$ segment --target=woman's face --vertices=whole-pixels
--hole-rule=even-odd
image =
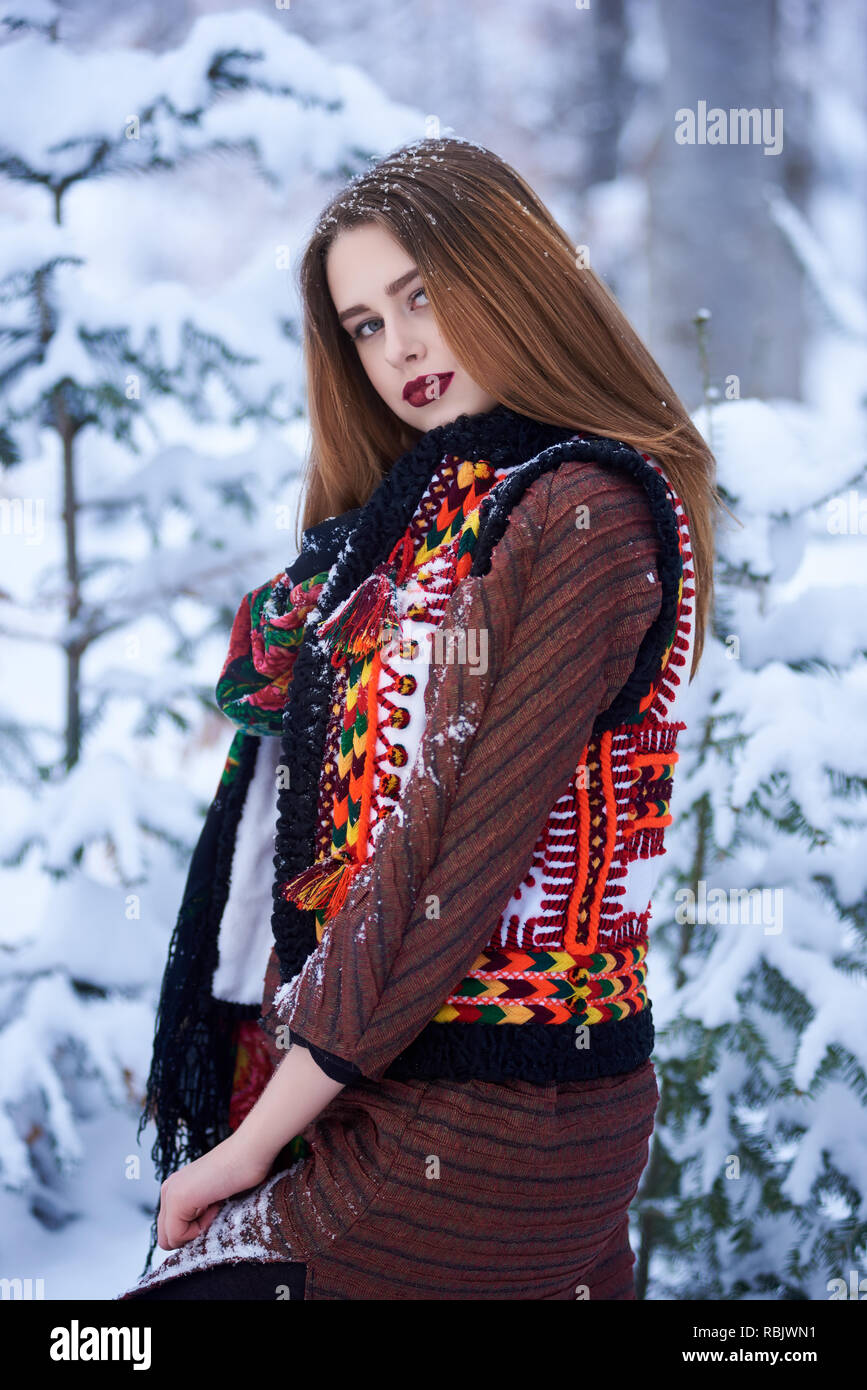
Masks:
[[[327,252],[326,278],[341,327],[353,340],[362,366],[376,392],[401,420],[423,432],[463,415],[491,411],[498,402],[472,381],[442,337],[412,258],[383,226],[368,222],[339,233]]]

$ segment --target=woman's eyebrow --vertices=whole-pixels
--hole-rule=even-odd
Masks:
[[[385,294],[392,298],[411,280],[420,273],[414,265],[410,270],[385,287]],[[340,313],[337,320],[342,323],[346,319],[359,312],[370,312],[369,306],[358,304]]]

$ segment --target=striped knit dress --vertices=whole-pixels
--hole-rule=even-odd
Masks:
[[[530,864],[535,840],[566,773],[571,772],[596,715],[607,708],[630,674],[661,599],[653,581],[658,539],[644,492],[632,479],[577,460],[564,463],[528,488],[496,549],[489,577],[459,580],[443,617],[490,633],[489,675],[452,667],[449,680],[429,679],[416,733],[414,774],[402,780],[395,808],[367,833],[375,847],[299,977],[281,986],[276,949],[271,951],[262,994],[262,1033],[270,1067],[280,1064],[276,1029],[288,1022],[293,1041],[311,1047],[317,1060],[351,1065],[354,1077],[303,1132],[305,1155],[288,1164],[282,1155],[260,1187],[227,1200],[207,1231],[167,1257],[121,1297],[245,1297],[244,1271],[261,1267],[260,1297],[286,1297],[287,1270],[299,1272],[305,1299],[566,1300],[635,1298],[627,1216],[646,1164],[659,1093],[651,1059],[628,1071],[573,1081],[400,1078],[386,1073],[390,1062],[418,1033],[473,963],[494,917]],[[415,512],[417,553],[443,509],[431,504],[457,481],[461,460],[445,456]],[[420,883],[445,906],[435,932],[411,915]],[[477,703],[484,713],[454,771],[461,713]],[[447,539],[472,531],[474,494],[462,474],[467,498]],[[574,508],[588,504],[595,523],[575,537]]]

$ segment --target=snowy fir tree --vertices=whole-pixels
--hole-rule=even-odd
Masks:
[[[819,10],[785,12],[810,30],[790,68],[798,83],[796,166],[808,140],[813,169],[809,197],[798,208],[782,187],[762,186],[762,201],[782,240],[778,257],[799,269],[803,281],[791,303],[808,331],[794,334],[803,352],[802,402],[744,399],[736,375],[711,389],[704,336],[700,361],[706,404],[693,416],[718,460],[720,491],[740,521],[717,532],[717,608],[699,678],[689,694],[664,874],[654,904],[649,977],[657,1027],[655,1061],[662,1091],[649,1160],[633,1210],[637,1296],[651,1299],[863,1299],[867,1276],[867,1110],[867,900],[864,847],[867,744],[863,736],[867,626],[862,595],[867,529],[865,413],[867,368],[867,304],[863,298],[867,123],[862,92],[850,80],[864,46],[852,6]],[[765,332],[774,346],[786,335],[785,318],[752,314],[744,346]],[[798,123],[801,100],[811,113]]]
[[[0,385],[4,562],[0,616],[5,652],[0,757],[6,812],[0,846],[7,889],[0,966],[0,1221],[45,1270],[64,1262],[43,1240],[105,1202],[105,1186],[82,1184],[82,1159],[94,1162],[82,1126],[115,1115],[108,1181],[125,1231],[152,1214],[157,1194],[133,1138],[149,1066],[156,999],[189,859],[233,732],[212,699],[232,620],[243,593],[293,560],[304,423],[299,308],[293,273],[311,221],[335,186],[395,145],[424,134],[421,115],[390,103],[356,70],[324,63],[310,46],[267,18],[248,13],[202,18],[174,51],[70,51],[46,7],[46,22],[9,25],[0,60],[6,112],[0,159],[10,213],[0,258]],[[114,1281],[129,1277],[130,1251]],[[35,109],[31,92],[53,97]]]
[[[709,1299],[826,1299],[846,1296],[867,1271],[867,1218],[862,1168],[867,1139],[867,875],[862,851],[867,814],[867,746],[862,717],[867,686],[867,621],[860,586],[839,581],[845,570],[841,547],[862,555],[867,525],[865,431],[846,433],[806,405],[731,400],[700,411],[694,419],[716,453],[721,494],[742,524],[719,532],[715,628],[688,708],[667,863],[654,912],[656,1057],[662,1095],[649,1160],[636,1205],[639,1297]]]

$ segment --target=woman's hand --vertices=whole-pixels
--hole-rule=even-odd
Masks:
[[[270,1171],[273,1161],[242,1142],[237,1144],[237,1131],[206,1154],[172,1173],[162,1184],[157,1229],[159,1247],[166,1250],[176,1249],[208,1229],[226,1198],[261,1183]]]
[[[176,1249],[208,1229],[225,1198],[257,1185],[269,1175],[279,1153],[294,1136],[299,1134],[344,1087],[327,1076],[313,1059],[306,1047],[292,1047],[274,1072],[258,1100],[233,1134],[206,1154],[171,1174],[162,1185],[157,1230],[159,1247],[166,1250]]]

